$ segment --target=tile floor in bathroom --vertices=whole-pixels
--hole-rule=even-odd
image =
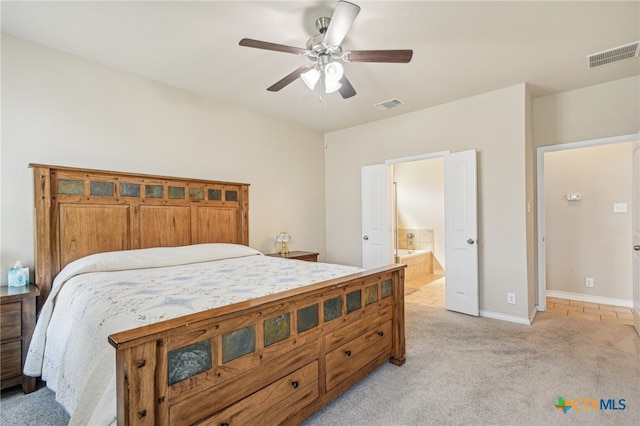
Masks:
[[[426,281],[418,283],[416,282],[409,282],[405,283],[405,302],[411,302],[418,303],[425,306],[441,308],[445,308],[445,280],[444,276],[438,275],[431,275]]]
[[[596,321],[605,321],[628,325],[633,325],[633,320],[631,308],[625,307],[564,299],[551,297],[547,297],[547,312],[559,315]],[[445,279],[443,276],[435,275],[424,282],[420,283],[411,282],[405,284],[405,298],[406,302],[418,303],[425,306],[440,308],[445,308]]]

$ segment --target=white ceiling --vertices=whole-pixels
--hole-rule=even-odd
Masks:
[[[348,63],[344,70],[358,94],[344,101],[336,92],[320,102],[319,92],[311,92],[299,79],[279,92],[267,92],[266,88],[309,60],[305,57],[238,46],[239,39],[245,37],[304,48],[308,38],[316,34],[315,21],[319,16],[331,16],[335,1],[237,1],[148,1],[62,2],[2,1],[2,32],[99,62],[103,64],[230,104],[256,110],[327,132],[425,108],[525,82],[529,83],[537,96],[579,88],[640,74],[640,59],[635,58],[593,69],[587,69],[586,55],[640,40],[640,1],[531,1],[527,2],[441,1],[353,1],[363,8],[342,45],[344,50],[393,49],[413,49],[414,55],[410,64]],[[406,104],[381,112],[372,105],[397,97]]]

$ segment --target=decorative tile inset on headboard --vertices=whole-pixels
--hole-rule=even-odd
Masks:
[[[121,197],[132,197],[139,198],[140,196],[140,186],[139,184],[129,183],[125,183],[123,182],[119,184],[119,193]]]
[[[84,195],[84,181],[80,180],[64,179],[58,179],[58,189],[56,193],[66,195]]]
[[[90,181],[90,191],[91,195],[98,196],[114,196],[114,182],[94,181]]]
[[[145,197],[148,198],[163,198],[164,196],[164,186],[162,185],[145,185]]]

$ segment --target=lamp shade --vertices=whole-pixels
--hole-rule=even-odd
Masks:
[[[325,80],[327,81],[338,82],[342,77],[344,73],[344,69],[342,65],[338,62],[329,62],[324,68]]]
[[[320,72],[317,68],[313,68],[301,74],[301,78],[305,84],[306,84],[309,89],[313,90],[320,77]]]
[[[325,92],[328,93],[333,93],[339,89],[340,89],[341,85],[342,84],[338,82],[340,81],[334,81],[327,78],[326,80],[325,78]]]
[[[287,232],[283,231],[284,232],[280,232],[276,237],[276,242],[286,242],[284,243],[291,241],[291,237]]]

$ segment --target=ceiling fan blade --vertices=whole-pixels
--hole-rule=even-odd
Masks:
[[[324,35],[324,43],[330,46],[339,47],[360,11],[360,7],[354,4],[344,1],[340,1],[339,0],[333,13],[328,27]]]
[[[338,89],[343,99],[347,99],[356,95],[356,92],[350,82],[344,74],[343,76],[339,81],[341,85],[342,86]]]
[[[356,51],[348,51],[343,54],[344,59],[349,62],[372,62],[395,63],[407,63],[411,61],[413,53],[413,50],[358,50]]]
[[[309,65],[303,65],[286,76],[268,88],[266,89],[269,91],[275,92],[280,90],[288,85],[297,79],[303,73],[309,69]]]
[[[306,49],[262,41],[253,39],[243,38],[239,43],[240,46],[250,47],[255,48],[273,51],[303,55],[307,52]]]

